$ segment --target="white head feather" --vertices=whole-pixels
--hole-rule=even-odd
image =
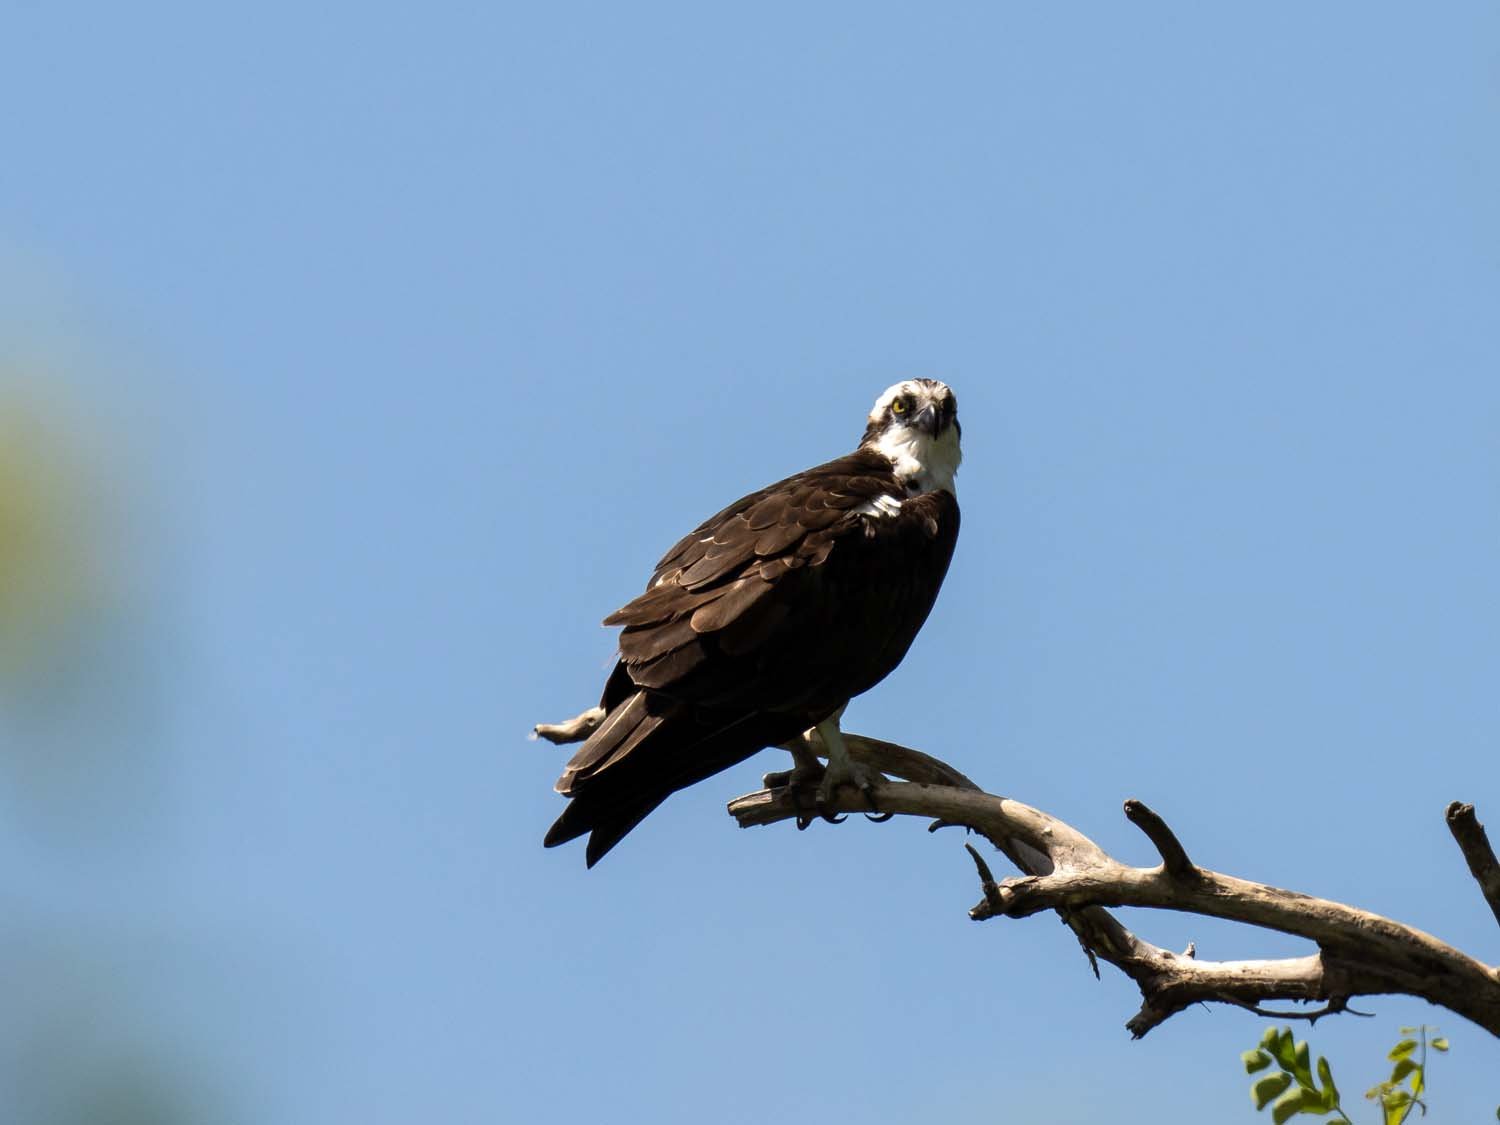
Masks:
[[[944,402],[953,399],[950,389],[938,380],[912,379],[890,386],[878,397],[871,411],[863,447],[879,452],[893,462],[896,474],[906,483],[910,495],[942,489],[956,496],[954,479],[961,461],[960,428],[955,417],[934,435],[917,426],[914,419],[929,405],[941,412]],[[892,410],[898,398],[906,404],[899,415]]]

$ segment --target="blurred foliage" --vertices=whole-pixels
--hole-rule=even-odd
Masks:
[[[1338,1120],[1353,1122],[1341,1105],[1341,1097],[1327,1060],[1320,1055],[1313,1067],[1308,1041],[1295,1042],[1289,1028],[1268,1028],[1257,1047],[1241,1055],[1246,1072],[1254,1075],[1274,1067],[1277,1072],[1263,1075],[1252,1083],[1250,1094],[1257,1111],[1271,1105],[1273,1122],[1280,1125],[1298,1114],[1321,1116],[1336,1114]],[[1427,1049],[1445,1053],[1450,1047],[1447,1038],[1429,1038],[1432,1026],[1402,1027],[1402,1038],[1386,1055],[1393,1066],[1389,1077],[1366,1092],[1365,1097],[1381,1106],[1383,1125],[1403,1125],[1415,1107],[1425,1116],[1427,1109],[1423,1096],[1427,1090]]]
[[[163,608],[149,590],[160,550],[134,450],[156,448],[115,396],[122,383],[113,367],[90,358],[86,332],[43,338],[0,325],[0,918],[0,996],[0,1122],[22,1125],[162,1125],[225,1117],[222,1104],[205,1095],[201,1076],[181,1063],[180,1034],[162,1010],[172,982],[168,976],[148,995],[142,984],[155,955],[156,941],[146,941],[124,966],[118,962],[119,945],[138,915],[164,917],[161,867],[152,846],[162,840],[170,786],[160,696]]]
[[[122,973],[119,949],[107,947],[98,934],[22,925],[0,935],[0,990],[6,998],[5,1020],[0,1021],[0,1121],[22,1125],[159,1125],[225,1119],[224,1108],[204,1081],[204,1067],[194,1065],[194,1048],[159,1012],[171,999],[159,994],[143,1005],[141,980],[158,954],[147,945],[137,945],[117,927],[110,937],[130,950],[124,959],[134,970]]]
[[[160,813],[162,726],[159,651],[166,637],[150,584],[160,560],[160,527],[146,502],[146,478],[131,451],[157,448],[135,414],[120,407],[116,368],[89,355],[86,332],[34,341],[0,333],[0,772],[0,794],[13,825],[69,845],[108,840],[111,847],[144,835]]]
[[[55,403],[22,392],[13,373],[0,372],[0,687],[10,692],[46,674],[73,622],[103,594],[97,558],[88,545],[83,459]]]

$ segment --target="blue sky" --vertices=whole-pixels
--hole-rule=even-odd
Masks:
[[[1192,1011],[1132,1044],[1133,987],[1114,973],[1094,982],[1070,937],[1049,919],[971,925],[977,888],[959,840],[900,824],[737,831],[722,806],[781,763],[770,752],[669,802],[591,873],[577,848],[541,850],[563,754],[523,738],[532,723],[571,715],[597,697],[613,643],[596,622],[636,592],[665,546],[736,495],[853,447],[873,396],[897,378],[928,374],[955,387],[964,424],[963,533],[942,599],[901,670],[850,709],[845,726],[939,754],[988,787],[1055,812],[1127,859],[1153,860],[1119,808],[1132,795],[1163,812],[1202,864],[1396,915],[1493,962],[1500,937],[1441,822],[1456,797],[1499,825],[1500,457],[1500,14],[1493,5],[856,5],[256,6],[147,5],[13,5],[0,35],[0,401],[79,498],[63,539],[84,559],[28,664],[3,666],[0,886],[8,993],[0,1062],[20,1120],[67,1121],[80,1092],[149,1089],[193,1118],[251,1122],[766,1121],[1249,1121],[1238,1057],[1262,1026],[1232,1010]],[[1480,1120],[1499,1102],[1493,1041],[1456,1018],[1407,1000],[1374,999],[1375,1019],[1319,1024],[1312,1036],[1350,1092],[1367,1088],[1398,1025],[1434,1021],[1454,1040],[1432,1079],[1442,1119]],[[1150,940],[1221,959],[1302,952],[1298,942],[1196,919],[1129,915]]]

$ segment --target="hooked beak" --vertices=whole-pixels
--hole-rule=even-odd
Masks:
[[[939,427],[939,416],[936,407],[929,403],[916,416],[913,423],[916,428],[933,437],[937,435]]]

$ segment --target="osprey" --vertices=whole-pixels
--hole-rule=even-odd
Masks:
[[[960,521],[953,480],[961,458],[955,397],[946,384],[917,378],[890,387],[876,400],[857,451],[753,492],[711,517],[675,545],[658,563],[645,592],[604,620],[622,628],[618,659],[598,705],[568,723],[538,726],[534,733],[558,742],[585,740],[555,786],[570,802],[544,838],[548,848],[589,833],[585,862],[591,867],[668,796],[775,745],[788,744],[799,766],[789,775],[797,785],[821,772],[816,798],[820,811],[839,785],[853,784],[870,796],[881,775],[849,759],[837,721],[849,700],[875,686],[899,664],[934,604],[955,546]],[[829,754],[827,770],[796,738],[815,729]]]

